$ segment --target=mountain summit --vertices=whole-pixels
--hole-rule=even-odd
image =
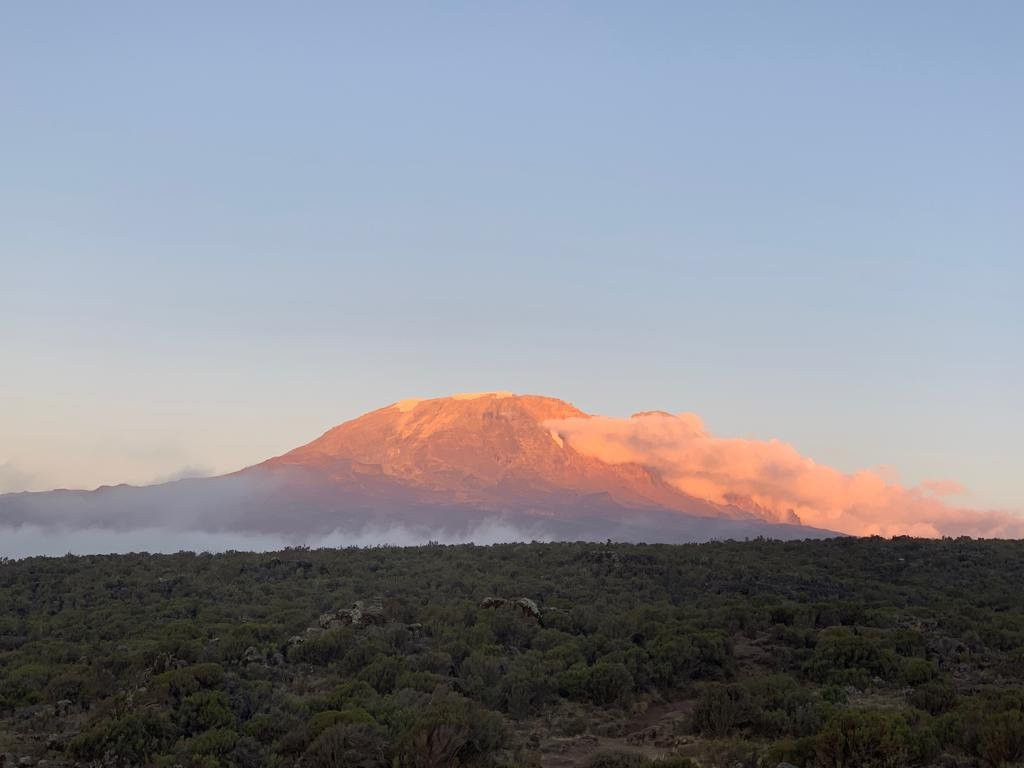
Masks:
[[[181,480],[154,486],[101,488],[91,492],[62,491],[0,495],[0,524],[54,524],[73,517],[77,524],[121,529],[171,525],[190,530],[237,531],[281,535],[300,541],[329,534],[384,532],[397,528],[425,537],[468,540],[484,526],[499,526],[513,538],[604,539],[643,541],[686,541],[763,535],[789,539],[830,534],[816,529],[766,522],[745,509],[692,497],[670,484],[653,468],[636,463],[609,463],[579,451],[557,425],[592,418],[571,404],[555,398],[487,391],[432,399],[405,399],[332,428],[308,444],[226,476]]]
[[[571,404],[555,398],[499,392],[487,392],[424,400],[404,400],[337,426],[310,443],[252,468],[256,471],[299,469],[316,472],[343,485],[355,474],[364,477],[378,474],[423,491],[429,496],[494,510],[527,510],[538,514],[599,501],[629,506],[668,508],[711,516],[736,516],[730,511],[677,492],[649,469],[636,464],[609,464],[577,452],[568,441],[545,425],[550,420],[590,417]]]

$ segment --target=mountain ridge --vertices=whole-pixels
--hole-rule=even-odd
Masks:
[[[309,443],[254,466],[271,470],[288,466],[318,467],[328,472],[340,462],[357,461],[368,468],[378,466],[385,475],[455,495],[453,500],[492,504],[503,502],[515,506],[516,496],[524,497],[536,489],[559,489],[582,493],[605,492],[621,504],[663,507],[710,516],[749,517],[741,511],[714,505],[686,495],[670,486],[655,471],[638,464],[612,465],[577,452],[566,440],[544,426],[546,421],[567,418],[589,418],[589,414],[560,399],[536,395],[514,395],[503,392],[465,395],[395,403],[336,426]]]
[[[786,538],[816,537],[832,533],[760,519],[753,511],[689,496],[666,481],[657,470],[639,463],[607,463],[576,450],[568,436],[548,427],[549,422],[592,417],[569,402],[545,396],[486,391],[438,398],[402,400],[334,426],[304,445],[227,475],[183,480],[151,486],[110,486],[88,492],[64,491],[0,497],[0,525],[76,517],[87,525],[124,527],[146,521],[185,523],[220,530],[250,530],[297,536],[319,535],[333,531],[399,526],[424,531],[468,532],[489,520],[536,537],[668,541],[765,535]]]

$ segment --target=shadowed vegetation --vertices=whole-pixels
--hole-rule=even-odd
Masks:
[[[1024,542],[896,538],[788,542],[756,541],[674,546],[568,543],[236,553],[33,558],[0,565],[0,754],[48,760],[49,765],[270,766],[636,765],[769,766],[1010,766],[1024,761]],[[483,597],[528,598],[484,607]]]

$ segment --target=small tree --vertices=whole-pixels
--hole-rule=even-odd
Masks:
[[[1024,715],[1019,711],[1007,711],[987,717],[981,724],[978,733],[978,742],[977,751],[980,757],[995,768],[1014,764],[1024,760]]]

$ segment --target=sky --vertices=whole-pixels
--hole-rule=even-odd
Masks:
[[[0,491],[147,482],[237,469],[306,442],[336,423],[403,398],[497,389],[553,395],[612,418],[650,409],[696,413],[718,437],[785,441],[802,455],[845,472],[874,468],[908,485],[957,482],[954,503],[1024,512],[1024,301],[1024,6],[1014,2],[718,3],[117,3],[10,3],[0,13]]]

